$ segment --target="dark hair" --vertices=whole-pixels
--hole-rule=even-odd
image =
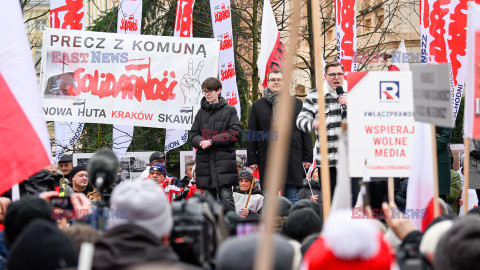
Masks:
[[[222,88],[222,84],[218,79],[213,77],[209,77],[201,84],[202,89],[206,89],[212,91],[210,90],[214,90],[216,91]]]
[[[267,80],[269,80],[270,73],[271,74],[282,74],[283,76],[283,73],[279,70],[271,70],[267,75]]]
[[[330,67],[333,67],[340,66],[342,69],[343,72],[344,68],[342,64],[340,62],[336,61],[332,61],[327,63],[326,62],[325,69],[325,73],[327,72]]]

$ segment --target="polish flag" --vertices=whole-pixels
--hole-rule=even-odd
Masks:
[[[275,70],[283,71],[283,61],[285,49],[284,45],[281,41],[273,11],[269,0],[265,0],[263,8],[262,26],[261,41],[261,47],[257,62],[259,73],[259,78],[262,83],[263,87],[267,87],[267,76],[270,71]]]
[[[407,51],[405,46],[404,39],[402,39],[402,40],[398,48],[398,49],[392,57],[392,62],[389,68],[387,69],[390,71],[410,71],[410,67],[408,62],[403,62],[403,55],[406,55]]]
[[[406,209],[411,209],[414,211],[420,211],[420,216],[413,217],[412,220],[416,227],[423,232],[428,224],[434,219],[434,210],[433,206],[434,190],[434,180],[433,157],[434,153],[432,147],[431,125],[420,122],[416,122],[415,131],[415,135],[414,152],[408,184],[407,190]],[[422,212],[426,209],[425,215],[422,217]]]
[[[0,9],[4,13],[0,18],[0,62],[0,98],[2,106],[0,113],[0,150],[0,195],[8,190],[14,185],[21,182],[50,164],[51,151],[49,138],[42,108],[41,99],[31,53],[23,21],[22,12],[19,1],[0,1]]]

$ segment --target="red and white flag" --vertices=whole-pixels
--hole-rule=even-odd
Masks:
[[[177,0],[176,20],[175,23],[174,36],[179,37],[192,37],[193,35],[192,28],[193,30],[193,9],[195,0]],[[167,152],[173,149],[181,146],[185,144],[188,139],[188,130],[184,130],[166,129],[165,142],[164,151]]]
[[[50,27],[53,28],[80,30],[85,30],[84,1],[82,0],[50,0]],[[55,153],[57,162],[67,150],[72,149],[80,137],[84,127],[84,123],[72,122],[61,122],[55,121]]]
[[[0,18],[0,64],[0,98],[2,105],[0,112],[0,147],[1,151],[0,158],[0,195],[9,190],[14,185],[21,182],[51,163],[51,156],[50,143],[41,102],[41,99],[30,49],[22,17],[22,12],[19,1],[0,1],[0,8],[4,14]]]
[[[421,41],[421,59],[422,63],[434,64],[443,63],[449,63],[451,66],[451,74],[450,76],[452,92],[452,110],[455,118],[457,116],[466,79],[466,34],[467,16],[466,14],[467,0],[446,0],[442,1],[428,0],[420,0],[420,7]]]
[[[467,80],[465,96],[464,125],[464,137],[467,138],[480,139],[480,5],[473,3],[469,3],[468,10],[467,42]]]
[[[261,47],[257,62],[259,73],[260,82],[262,82],[263,87],[267,87],[267,76],[270,71],[275,70],[283,71],[283,63],[286,50],[284,45],[281,41],[274,14],[269,0],[265,0],[263,8],[261,42]]]
[[[404,57],[402,56],[407,55],[407,51],[405,45],[404,39],[403,38],[397,50],[392,57],[392,61],[391,64],[388,69],[390,71],[410,71],[410,67],[408,61],[404,63]],[[409,59],[407,58],[405,58],[405,59]]]
[[[138,36],[141,32],[142,10],[142,0],[123,0],[119,2],[118,10],[117,27],[117,33],[138,34]],[[130,144],[133,138],[134,126],[128,125],[113,125],[112,138],[113,145],[112,149],[115,154],[120,161],[127,151]]]
[[[337,60],[343,65],[345,73],[346,72],[356,71],[355,52],[357,48],[356,23],[356,9],[355,0],[335,0],[335,16],[337,40]]]
[[[408,182],[406,201],[406,209],[419,214],[416,216],[412,216],[411,218],[416,227],[423,232],[428,224],[434,219],[433,199],[434,197],[434,180],[433,155],[434,155],[432,147],[431,125],[420,122],[416,122],[415,131],[415,136],[414,151],[411,168],[410,175]]]

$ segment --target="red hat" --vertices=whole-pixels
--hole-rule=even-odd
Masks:
[[[331,269],[340,270],[344,269],[355,270],[385,270],[390,269],[395,262],[395,256],[391,247],[384,239],[382,235],[370,220],[355,220],[351,219],[351,211],[342,211],[344,210],[331,213],[324,226],[324,230],[320,236],[308,250],[303,261],[303,269]]]

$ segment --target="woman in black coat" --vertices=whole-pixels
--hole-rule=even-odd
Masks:
[[[236,154],[235,143],[238,139],[240,131],[240,124],[235,107],[227,104],[224,98],[220,96],[222,84],[217,78],[207,78],[202,84],[203,93],[206,95],[201,101],[201,107],[195,117],[194,122],[190,131],[190,144],[197,149],[196,158],[196,180],[197,188],[206,190],[219,199],[228,202],[229,206],[234,209],[232,186],[238,182],[238,174],[236,160]]]

